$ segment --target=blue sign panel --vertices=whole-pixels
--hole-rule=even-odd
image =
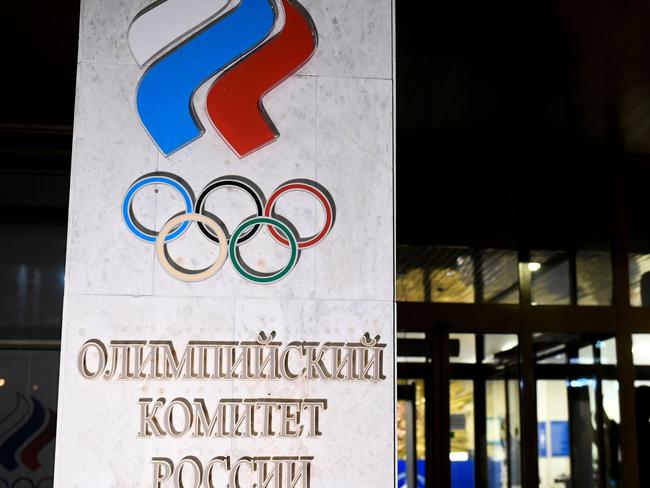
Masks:
[[[551,453],[553,457],[569,457],[570,452],[569,426],[567,421],[551,421]]]
[[[451,488],[475,488],[475,461],[471,459],[466,461],[451,462]]]
[[[408,469],[406,460],[400,459],[397,464],[398,476],[397,488],[408,488],[407,480],[407,469]],[[423,459],[417,459],[417,484],[416,488],[425,488],[425,479],[426,461]]]

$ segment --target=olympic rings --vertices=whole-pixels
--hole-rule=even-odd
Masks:
[[[48,482],[50,487],[53,486],[53,477],[50,476],[43,478],[37,482],[34,480],[24,476],[16,479],[10,484],[8,480],[4,478],[0,478],[0,488],[45,488],[45,483]]]
[[[235,269],[241,276],[250,281],[256,283],[271,283],[280,280],[290,272],[298,261],[299,255],[299,247],[297,238],[287,225],[277,219],[266,217],[257,217],[245,221],[237,228],[232,237],[230,243],[230,253],[232,262]],[[247,266],[242,259],[239,252],[238,245],[243,232],[247,228],[266,223],[269,229],[277,227],[289,238],[288,242],[291,249],[291,255],[286,266],[275,272],[269,273],[256,272]]]
[[[54,480],[55,479],[50,476],[41,479],[38,483],[32,479],[31,479],[24,476],[17,479],[10,485],[8,480],[4,478],[0,478],[0,488],[45,488],[44,482],[45,483],[49,481],[50,487],[53,486]],[[17,484],[21,482],[21,485]]]
[[[267,203],[264,193],[251,181],[240,176],[224,176],[211,181],[201,192],[195,202],[193,192],[187,183],[176,175],[165,173],[147,174],[136,180],[129,188],[122,202],[122,216],[130,232],[138,238],[155,246],[156,255],[163,269],[173,277],[181,281],[194,282],[205,280],[213,276],[220,270],[230,254],[234,270],[243,278],[251,282],[261,284],[274,283],[285,277],[296,266],[302,250],[313,247],[324,239],[332,229],[335,221],[335,204],[328,192],[315,182],[308,180],[294,180],[286,182],[273,191]],[[138,222],[133,209],[134,196],[144,187],[158,184],[165,185],[177,191],[181,196],[185,209],[168,220],[159,232],[147,228]],[[204,269],[196,270],[187,269],[174,262],[167,250],[167,244],[183,235],[194,221],[207,239],[219,245],[219,255],[213,264]],[[325,219],[323,227],[313,236],[301,237],[295,228],[285,217],[278,215],[275,209],[278,201],[282,196],[295,191],[306,192],[314,196],[324,209]],[[262,227],[266,227],[273,239],[290,250],[290,256],[285,266],[273,272],[265,272],[253,269],[245,263],[240,254],[239,247],[256,236]],[[256,213],[239,224],[231,235],[222,220],[205,209],[207,198],[221,188],[233,188],[245,192],[254,203]]]
[[[218,272],[226,261],[228,253],[227,246],[227,239],[224,231],[219,224],[212,219],[204,215],[192,213],[190,214],[183,214],[172,218],[164,225],[159,234],[155,244],[156,252],[160,263],[164,270],[172,276],[182,281],[191,282],[201,281],[209,278]],[[187,270],[172,262],[171,258],[168,253],[165,241],[166,238],[173,228],[189,221],[193,221],[211,228],[217,235],[220,240],[220,250],[217,260],[212,265],[205,269],[196,271],[192,270]]]

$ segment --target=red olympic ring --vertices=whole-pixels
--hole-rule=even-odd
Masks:
[[[293,191],[305,191],[315,196],[320,202],[325,210],[326,220],[322,230],[312,237],[306,238],[298,238],[298,247],[301,250],[314,246],[324,239],[330,231],[333,225],[333,211],[332,204],[324,193],[314,185],[301,182],[292,182],[281,186],[274,191],[267,202],[264,211],[264,217],[273,217],[273,211],[278,199],[285,193]],[[271,226],[267,226],[268,230],[276,241],[285,246],[289,246],[289,241],[279,233],[275,227]]]

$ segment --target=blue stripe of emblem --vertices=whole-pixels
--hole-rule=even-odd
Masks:
[[[149,68],[144,74],[138,87],[136,103],[140,118],[148,132],[166,157],[201,136],[203,131],[201,126],[192,109],[192,96],[196,89],[211,77],[263,41],[271,31],[275,22],[276,13],[271,0],[241,0],[240,5],[230,13],[188,40]]]

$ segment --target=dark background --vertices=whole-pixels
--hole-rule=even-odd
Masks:
[[[616,200],[626,196],[631,220],[643,223],[648,207],[645,186],[649,176],[646,156],[650,148],[650,34],[650,2],[587,0],[475,2],[413,2],[397,0],[398,118],[397,199],[398,239],[401,243],[460,244],[479,246],[556,248],[608,246]],[[643,235],[635,235],[633,241],[642,248],[647,241]],[[622,180],[628,180],[628,189],[621,188]]]
[[[650,9],[649,0],[503,0],[498,2],[458,0],[397,0],[397,237],[400,244],[448,245],[513,252],[513,292],[529,289],[520,309],[475,309],[430,307],[408,309],[401,302],[398,311],[401,322],[433,324],[428,309],[437,318],[451,316],[463,327],[463,321],[484,329],[519,326],[519,313],[528,328],[520,335],[525,353],[524,402],[534,406],[533,333],[545,329],[564,332],[567,325],[580,330],[596,327],[618,335],[623,431],[636,432],[630,331],[647,331],[647,316],[627,308],[630,290],[618,295],[617,309],[559,311],[530,306],[530,284],[520,282],[517,264],[527,262],[526,252],[537,249],[566,251],[587,250],[607,251],[618,245],[613,267],[620,291],[627,289],[627,251],[650,253],[650,234],[647,223],[650,210]],[[78,0],[51,2],[7,2],[3,5],[0,152],[0,341],[59,340],[60,331],[79,18]],[[637,470],[632,455],[637,447],[635,434],[623,439],[628,478]],[[536,420],[532,414],[524,419],[528,446],[535,446]],[[440,459],[448,465],[448,438],[444,434]],[[537,464],[534,448],[527,459],[529,467]],[[529,470],[529,485],[535,486],[535,469]]]
[[[612,230],[625,224],[632,251],[644,251],[650,248],[646,222],[650,204],[647,187],[650,176],[650,2],[629,0],[431,1],[397,0],[397,221],[399,244],[456,245],[510,249],[610,249]],[[21,237],[2,240],[0,259],[4,269],[15,270],[17,263],[42,262],[63,265],[73,120],[79,9],[78,0],[33,3],[13,2],[6,4],[0,120],[0,233]]]

